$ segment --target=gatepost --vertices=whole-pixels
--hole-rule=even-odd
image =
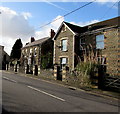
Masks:
[[[57,77],[57,65],[54,65],[54,78],[56,81]]]
[[[10,61],[8,65],[8,70],[12,69],[11,68]]]
[[[64,65],[63,64],[62,73],[62,81],[65,81],[66,79],[66,74],[67,74],[66,70],[66,66]]]
[[[38,75],[40,75],[40,65],[38,65]]]
[[[8,72],[8,64],[6,64],[6,69]]]
[[[27,63],[25,66],[25,74],[27,74]]]
[[[17,64],[17,72],[19,72],[19,64]]]
[[[33,64],[33,75],[35,75],[35,66]]]
[[[16,72],[16,64],[14,64],[14,72]]]

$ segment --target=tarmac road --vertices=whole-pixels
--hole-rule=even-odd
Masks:
[[[114,99],[106,98],[88,93],[84,91],[76,90],[72,90],[68,88],[55,84],[49,83],[41,80],[33,79],[28,77],[20,76],[20,74],[18,74],[3,72],[2,75],[2,109],[3,113],[6,112],[118,112],[118,101]]]

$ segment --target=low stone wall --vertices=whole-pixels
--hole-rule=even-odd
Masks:
[[[53,73],[53,69],[40,69],[40,73],[36,76],[40,76],[44,78],[48,78],[51,79],[49,78],[54,79]],[[21,73],[25,74],[25,67],[21,66],[19,66],[19,68],[18,72]],[[15,72],[14,69],[14,65],[10,65],[8,71],[12,71]]]

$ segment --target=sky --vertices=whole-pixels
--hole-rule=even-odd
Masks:
[[[6,52],[10,55],[11,49],[15,42],[18,38],[21,38],[23,45],[23,47],[26,43],[30,41],[30,37],[32,36],[37,40],[43,38],[47,36],[50,36],[50,29],[54,29],[55,31],[56,32],[63,21],[64,21],[81,26],[89,25],[90,24],[109,19],[113,18],[118,16],[118,1],[120,0],[97,0],[91,4],[74,12],[70,14],[65,17],[62,17],[66,14],[90,2],[91,1],[82,2],[84,1],[79,0],[79,2],[76,0],[76,2],[73,2],[69,0],[60,0],[63,2],[58,1],[46,0],[37,1],[35,2],[31,1],[21,2],[20,0],[16,2],[9,2],[5,1],[0,3],[0,13],[1,11],[0,18],[0,45],[3,45]],[[46,26],[43,26],[46,24],[53,21],[54,21],[54,22]],[[59,19],[56,21],[53,20]]]

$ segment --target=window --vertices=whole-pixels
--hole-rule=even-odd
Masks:
[[[27,49],[25,50],[26,52],[27,54]]]
[[[31,58],[32,54],[32,47],[30,50],[29,56],[30,55]]]
[[[64,68],[62,67],[65,66],[68,62],[68,58],[64,57],[63,57],[61,58],[60,59],[60,69]]]
[[[67,58],[63,57],[62,59],[61,57],[61,64],[67,64]]]
[[[34,51],[34,56],[38,55],[37,54],[37,48],[35,48]]]
[[[85,50],[85,39],[83,38],[81,39],[80,40],[80,50]]]
[[[30,49],[30,53],[32,53],[32,49]]]
[[[104,35],[97,35],[96,38],[96,49],[104,49]]]
[[[63,51],[67,51],[67,40],[65,39],[66,40],[62,40],[61,43],[62,48],[60,49]]]

